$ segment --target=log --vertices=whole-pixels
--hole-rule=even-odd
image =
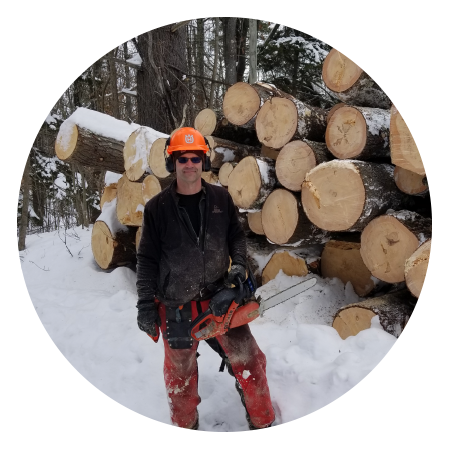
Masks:
[[[327,112],[327,124],[328,124],[331,117],[336,110],[342,107],[347,106],[346,103],[339,103],[335,105]]]
[[[390,127],[390,137],[391,157],[392,163],[405,169],[416,173],[420,175],[425,175],[425,170],[419,151],[410,131],[402,117],[395,106],[393,104],[391,108]]]
[[[389,211],[385,214],[374,219],[366,226],[361,235],[361,255],[364,263],[374,276],[389,283],[405,282],[405,262],[421,244],[431,237],[431,219],[425,218],[416,213],[404,210],[400,211]]]
[[[237,82],[226,91],[223,101],[223,113],[227,120],[233,124],[238,125],[243,125],[249,122],[251,119],[255,117],[263,102],[254,86],[243,82]]]
[[[251,231],[258,235],[265,235],[264,230],[262,224],[262,214],[261,210],[256,212],[248,212],[247,214],[248,220],[248,224]]]
[[[331,240],[325,244],[321,257],[321,272],[323,277],[328,278],[338,278],[345,284],[350,281],[356,294],[361,297],[364,297],[371,293],[375,290],[376,286],[381,284],[379,280],[374,277],[365,265],[362,259],[360,252],[361,243]]]
[[[218,178],[221,185],[225,187],[228,187],[228,180],[231,173],[238,163],[232,162],[226,162],[221,165],[218,175]]]
[[[208,135],[207,138],[211,148],[211,167],[214,169],[219,169],[226,162],[238,162],[248,156],[259,156],[261,151],[259,147],[255,147],[237,143]]]
[[[276,183],[275,170],[275,163],[272,159],[252,156],[248,156],[238,163],[238,164],[231,173],[228,179],[228,190],[236,206],[242,209],[251,210],[260,210],[267,197],[273,189]]]
[[[140,241],[142,232],[142,226],[140,226],[138,227],[137,228],[135,242],[136,240],[136,252],[138,252],[139,246]]]
[[[119,222],[124,225],[133,226],[141,226],[142,223],[144,207],[145,203],[143,197],[142,183],[129,181],[125,173],[117,184],[117,204],[116,211]]]
[[[111,201],[116,198],[117,194],[117,184],[119,180],[122,176],[121,174],[116,174],[112,172],[106,172],[104,180],[104,185],[100,202],[100,209],[102,209],[104,204]]]
[[[388,164],[381,164],[352,160],[334,160],[320,164],[307,173],[302,188],[301,195],[303,207],[309,220],[318,227],[330,231],[362,231],[371,220],[390,209],[398,209],[407,202],[409,196],[399,191],[395,184],[393,176],[394,167]]]
[[[399,190],[407,194],[411,195],[424,196],[428,194],[429,190],[427,181],[426,176],[410,171],[399,166],[396,166],[394,170],[394,180]]]
[[[277,159],[279,155],[279,150],[268,147],[263,144],[262,146],[261,144],[261,154],[259,154],[263,157],[267,157],[272,159],[277,160]]]
[[[255,121],[252,120],[245,124],[240,126],[230,123],[226,117],[220,116],[218,117],[214,111],[210,109],[203,109],[196,117],[194,124],[194,128],[198,130],[203,136],[212,136],[227,140],[252,146],[258,146],[259,142],[257,138],[255,127]]]
[[[165,147],[167,139],[163,138],[159,138],[154,141],[151,147],[148,157],[148,166],[153,174],[159,179],[163,179],[169,177],[170,173],[166,170],[165,159]]]
[[[296,140],[288,143],[280,150],[275,167],[277,179],[282,186],[292,191],[296,192],[300,191],[307,172],[319,164],[334,159],[333,155],[328,151],[326,144],[309,141],[300,141]]]
[[[202,172],[202,173],[201,177],[208,183],[213,185],[217,184],[219,180],[217,175],[213,172],[211,171],[207,171],[209,172]]]
[[[419,298],[423,285],[427,271],[431,247],[431,238],[420,245],[406,261],[405,264],[405,279],[407,287],[414,297]]]
[[[301,277],[307,275],[309,272],[305,259],[291,251],[283,250],[278,250],[273,253],[268,262],[262,271],[262,284],[265,284],[276,277],[281,269],[287,276],[297,276]]]
[[[266,101],[259,111],[255,123],[257,135],[260,142],[268,147],[275,149],[279,149],[292,140],[301,140],[306,139],[314,141],[323,142],[325,137],[326,125],[326,111],[320,108],[310,106],[296,99],[288,94],[283,93],[284,97],[274,97],[270,101]]]
[[[148,158],[151,147],[155,140],[161,138],[167,139],[168,135],[156,131],[150,127],[142,126],[132,132],[125,143],[123,150],[124,167],[127,176],[130,181],[138,181],[143,177],[145,173],[149,171]]]
[[[360,302],[351,304],[339,309],[334,318],[332,326],[336,329],[342,339],[356,335],[361,331],[371,328],[372,321],[374,317],[378,316],[379,323],[384,330],[398,338],[404,329],[414,309],[415,301],[407,289],[394,292],[385,295],[364,300]]]
[[[149,200],[171,184],[175,178],[175,174],[171,174],[168,178],[160,179],[153,175],[147,175],[142,182],[142,197],[145,205]]]
[[[366,160],[380,158],[385,158],[390,156],[389,138],[390,116],[390,111],[376,108],[366,108],[351,106],[343,106],[336,110],[330,118],[326,129],[325,140],[328,148],[335,157],[341,159],[351,159]]]
[[[329,234],[313,225],[306,216],[299,200],[299,196],[285,189],[276,189],[267,197],[262,209],[262,226],[266,236],[269,241],[279,245],[287,245],[298,246],[306,244],[323,243],[329,240]]]
[[[380,87],[358,66],[351,60],[333,48],[324,60],[322,72],[322,78],[325,84],[341,101],[351,105],[355,105],[388,109],[391,105],[391,101]]]
[[[86,128],[78,126],[68,118],[61,126],[55,142],[55,148],[56,156],[61,160],[68,163],[74,162],[84,167],[93,167],[97,169],[109,171],[122,174],[124,170],[123,153],[124,142],[108,137],[100,135]]]
[[[136,228],[123,225],[118,221],[116,214],[116,198],[112,201],[104,204],[102,212],[95,223],[93,227],[91,238],[91,246],[94,258],[97,264],[103,269],[109,269],[118,266],[127,264],[135,261],[136,255],[136,246],[135,242],[136,234]]]

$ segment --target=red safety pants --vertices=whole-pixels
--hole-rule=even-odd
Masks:
[[[226,354],[231,364],[235,376],[242,388],[247,411],[253,425],[257,428],[264,428],[270,425],[275,418],[266,377],[266,359],[255,340],[247,324],[230,330],[226,334],[218,336],[216,338]],[[163,339],[165,351],[164,370],[164,378],[169,404],[172,423],[177,426],[185,428],[193,428],[198,419],[197,407],[201,400],[198,394],[198,378],[197,355],[198,341],[194,341],[192,348],[186,349],[170,349],[167,340]],[[165,333],[165,310],[164,305],[160,304],[159,312],[162,324],[161,331]],[[198,315],[196,302],[191,302],[192,320]],[[209,304],[209,300],[201,302],[202,311],[205,311]]]

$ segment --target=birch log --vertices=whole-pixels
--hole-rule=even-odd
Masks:
[[[396,184],[400,191],[405,193],[411,195],[423,196],[428,194],[429,192],[426,176],[410,171],[399,166],[396,166],[394,170],[394,179]]]
[[[347,57],[333,48],[325,59],[322,71],[322,77],[325,84],[341,101],[351,105],[356,105],[387,109],[391,107],[391,101],[384,92],[363,70]]]
[[[367,224],[374,218],[390,209],[398,209],[408,202],[408,196],[397,189],[393,176],[394,167],[388,164],[381,164],[352,160],[334,160],[320,164],[307,173],[301,190],[302,203],[307,216],[317,227],[330,231],[362,231]]]
[[[417,298],[419,297],[424,283],[428,267],[431,247],[431,238],[420,245],[406,261],[405,264],[405,277],[406,285],[411,293]]]
[[[211,167],[214,169],[220,169],[223,163],[228,162],[238,162],[248,156],[260,156],[261,151],[259,147],[255,147],[237,143],[212,136],[207,136],[207,138],[211,148]]]
[[[390,156],[389,139],[390,111],[376,108],[367,108],[351,106],[343,106],[335,111],[329,119],[325,135],[325,140],[328,148],[335,157],[341,159],[351,159],[366,160],[378,158],[385,158]]]
[[[390,211],[374,219],[366,226],[361,235],[361,255],[364,263],[374,276],[389,283],[405,282],[405,262],[422,243],[431,238],[431,219],[425,218],[416,213],[404,210]]]

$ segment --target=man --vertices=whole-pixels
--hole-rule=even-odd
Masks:
[[[150,200],[145,207],[142,232],[137,258],[138,325],[141,330],[154,337],[158,336],[158,327],[161,328],[165,350],[164,377],[172,423],[180,427],[197,430],[199,422],[197,407],[200,402],[198,394],[197,351],[198,341],[192,339],[187,331],[191,322],[208,307],[212,295],[225,283],[236,285],[246,277],[246,240],[231,197],[224,188],[206,183],[201,177],[202,170],[208,170],[207,144],[205,138],[195,129],[186,127],[178,130],[168,140],[166,165],[169,171],[176,171],[176,180],[167,188]],[[230,372],[236,377],[236,386],[246,409],[250,429],[267,428],[275,420],[265,373],[266,361],[265,356],[259,348],[246,324],[217,337],[216,346],[225,358]],[[230,257],[233,264],[228,274]]]

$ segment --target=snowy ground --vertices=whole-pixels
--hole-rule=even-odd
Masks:
[[[83,376],[104,393],[123,405],[143,415],[164,423],[170,423],[169,412],[162,375],[163,355],[162,341],[155,345],[136,325],[136,300],[135,273],[129,268],[118,268],[108,273],[100,269],[94,261],[90,247],[91,230],[78,228],[67,232],[67,243],[63,243],[64,235],[55,233],[27,236],[27,249],[20,253],[22,268],[28,290],[38,316],[60,351]],[[322,279],[318,277],[317,283],[312,289],[266,312],[264,316],[251,324],[251,329],[267,358],[267,376],[276,413],[276,425],[288,422],[306,415],[328,404],[349,390],[365,377],[380,361],[396,341],[394,337],[384,332],[374,320],[370,329],[343,340],[329,324],[336,305],[356,302],[358,298],[350,285],[345,286],[337,279]],[[200,343],[199,356],[200,431],[241,431],[247,429],[244,411],[230,375],[218,371],[221,360],[205,343]],[[281,272],[269,287],[276,292],[300,281],[299,277],[288,277]]]

